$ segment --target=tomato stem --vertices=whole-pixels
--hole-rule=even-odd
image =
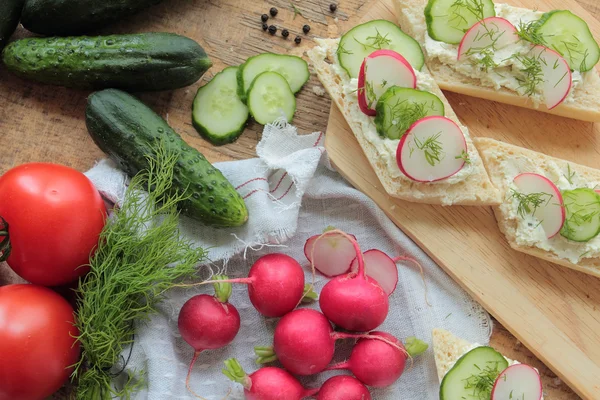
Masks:
[[[9,225],[4,218],[0,216],[0,236],[2,239],[0,242],[0,262],[7,260],[10,254],[11,250],[11,245],[9,235]]]

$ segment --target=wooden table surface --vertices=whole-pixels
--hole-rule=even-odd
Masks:
[[[356,24],[372,0],[341,0],[335,13],[329,13],[330,0],[281,0],[165,0],[163,3],[102,31],[101,33],[118,33],[152,31],[168,31],[190,36],[201,43],[213,61],[214,66],[201,81],[187,88],[165,92],[140,94],[141,99],[169,121],[188,143],[199,149],[211,162],[250,158],[255,156],[255,145],[260,138],[261,126],[252,122],[237,143],[215,148],[198,136],[191,124],[191,103],[197,88],[225,66],[241,64],[247,57],[266,51],[300,55],[313,44],[310,39],[314,37],[335,37]],[[0,174],[12,167],[26,162],[41,161],[61,163],[83,171],[88,169],[104,155],[92,142],[85,129],[84,114],[87,92],[35,84],[16,78],[0,67]],[[545,398],[550,400],[577,399],[576,395],[507,331],[499,323],[495,323],[490,344],[508,357],[530,364],[539,369],[544,381]],[[295,124],[301,132],[325,131],[331,102],[329,97],[316,95],[312,88],[320,85],[314,74],[298,97]],[[278,17],[269,21],[279,27],[278,35],[274,38],[262,31],[260,16],[274,6],[279,9]],[[20,281],[5,264],[0,264],[0,285]],[[600,0],[577,0],[585,8],[600,20]],[[290,36],[286,41],[280,37],[282,26],[290,31]],[[303,38],[302,44],[298,47],[292,39],[299,33]],[[312,28],[308,35],[302,34],[302,26],[308,23]],[[448,96],[451,103],[460,101],[460,95],[453,94]],[[18,37],[28,36],[21,27],[17,33]],[[295,16],[292,3],[301,14]]]

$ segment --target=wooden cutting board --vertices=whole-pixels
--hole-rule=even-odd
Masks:
[[[397,225],[428,253],[436,262],[576,392],[585,399],[600,399],[600,279],[545,262],[512,250],[498,229],[490,207],[447,207],[424,205],[397,200],[387,195],[340,112],[333,105],[326,136],[326,146],[331,159],[341,174],[356,187],[371,197]],[[490,137],[600,169],[600,126],[456,94],[446,93],[451,105],[473,136]],[[587,20],[595,37],[600,39],[600,23],[572,0],[505,0],[510,4],[539,10],[568,9]],[[392,0],[380,0],[368,12],[364,20],[382,18],[395,21]]]

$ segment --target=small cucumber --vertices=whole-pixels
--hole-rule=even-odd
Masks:
[[[5,46],[7,41],[17,28],[25,0],[0,0],[0,51]]]
[[[160,2],[162,0],[27,0],[23,12],[22,23],[25,28],[32,32],[49,36],[54,35],[77,35],[88,33],[108,24],[133,14]]]
[[[583,72],[591,70],[600,60],[600,48],[594,38],[587,24],[584,20],[567,10],[555,10],[544,14],[535,25],[534,33],[541,39],[542,43],[539,43],[551,48],[563,55],[572,69]]]
[[[562,192],[566,215],[564,223],[560,232],[561,236],[573,241],[580,242],[586,242],[597,236],[600,232],[600,195],[592,189],[586,188],[579,188],[572,190],[566,190]]]
[[[168,90],[187,86],[197,81],[213,65],[201,46],[191,38],[169,33],[143,33],[141,34],[115,35],[94,37],[74,37],[28,38],[14,41],[5,48],[2,54],[2,59],[8,70],[23,78],[43,83],[83,89],[114,88],[135,91]]]
[[[228,67],[213,77],[211,81],[199,89],[194,99],[192,114],[193,125],[202,136],[213,144],[220,145],[233,142],[241,135],[249,116],[248,108],[239,98],[237,94],[237,67]]]
[[[363,61],[368,55],[377,50],[386,49],[393,50],[402,55],[412,66],[415,70],[420,70],[424,64],[424,56],[421,48],[418,42],[408,35],[403,32],[396,24],[386,20],[374,20],[354,27],[341,37],[337,51],[338,61],[351,78],[358,78],[360,67]]]
[[[442,381],[440,387],[440,400],[461,400],[459,399],[471,400],[490,399],[492,389],[495,381],[499,374],[508,367],[508,362],[502,355],[492,348],[487,346],[482,346],[471,350],[458,359],[452,368],[447,372]]]
[[[195,148],[191,147],[169,126],[165,120],[136,98],[122,91],[114,89],[108,89],[89,95],[86,111],[86,125],[91,136],[100,149],[110,156],[129,176],[133,176],[140,171],[148,168],[147,155],[152,155],[155,148],[153,144],[161,141],[165,143],[169,152],[177,155],[178,159],[175,169],[171,190],[190,196],[179,205],[182,213],[205,224],[217,227],[234,227],[243,225],[248,220],[248,211],[242,198],[227,179],[200,153]]]
[[[428,116],[444,116],[445,111],[443,102],[435,95],[429,92],[415,89],[392,86],[380,97],[376,107],[376,116],[374,121],[379,135],[391,139],[400,139],[408,129],[418,120]]]
[[[451,44],[459,44],[467,30],[472,27],[475,23],[486,18],[495,16],[495,10],[493,0],[429,0],[425,8],[425,17],[428,33],[431,38],[435,40]]]
[[[255,78],[248,92],[248,107],[254,119],[260,124],[265,125],[272,122],[281,117],[285,117],[287,122],[291,122],[293,118],[296,108],[296,101],[293,93],[285,78],[277,72],[263,72]]]
[[[288,55],[282,55],[270,53],[264,53],[249,58],[239,67],[238,74],[238,94],[243,101],[247,102],[247,95],[250,87],[255,78],[261,73],[269,71],[276,72],[286,79],[293,93],[297,93],[308,80],[310,76],[307,62],[300,57]]]

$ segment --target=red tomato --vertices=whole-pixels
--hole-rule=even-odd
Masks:
[[[106,208],[98,191],[84,174],[66,166],[46,163],[30,163],[13,168],[0,177],[0,215],[8,224],[8,233],[12,249],[8,258],[7,263],[18,275],[32,283],[47,286],[66,284],[85,274],[89,268],[78,268],[89,263],[89,258],[97,244],[106,218]]]
[[[65,382],[73,369],[68,367],[78,361],[80,353],[79,343],[72,337],[80,334],[74,324],[73,308],[60,296],[48,288],[35,285],[21,284],[0,287],[0,400],[39,400],[47,397],[58,390]]]

